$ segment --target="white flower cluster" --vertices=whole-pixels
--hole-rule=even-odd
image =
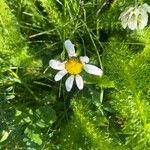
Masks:
[[[122,12],[119,18],[121,20],[121,24],[124,29],[128,26],[129,29],[133,30],[140,29],[145,29],[143,28],[147,25],[148,19],[148,13],[150,13],[150,6],[148,4],[144,3],[144,4],[137,7],[135,7],[125,8],[127,9],[123,12]]]

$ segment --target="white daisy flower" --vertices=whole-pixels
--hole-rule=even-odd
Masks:
[[[122,13],[121,14],[119,18],[121,20],[121,24],[124,29],[128,26],[129,29],[133,30],[140,29],[145,29],[143,28],[147,25],[148,19],[148,13],[150,13],[150,6],[145,3],[144,4],[138,7],[131,7],[127,9]]]
[[[90,59],[86,56],[82,56],[78,58],[75,52],[74,44],[69,40],[66,40],[64,43],[64,45],[68,53],[69,59],[63,62],[62,62],[53,59],[49,61],[49,66],[56,70],[59,70],[57,74],[55,75],[54,80],[57,81],[61,80],[66,74],[69,74],[69,76],[66,81],[65,83],[66,89],[68,92],[72,89],[74,81],[74,79],[79,90],[82,90],[84,85],[82,77],[81,78],[80,73],[83,71],[81,70],[85,70],[87,73],[99,76],[102,76],[103,72],[101,69],[93,65],[88,64],[89,60]]]

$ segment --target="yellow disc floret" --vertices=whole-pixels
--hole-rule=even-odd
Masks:
[[[66,62],[65,67],[65,68],[69,74],[73,75],[77,75],[78,74],[82,71],[83,65],[78,58],[74,57],[72,57]]]

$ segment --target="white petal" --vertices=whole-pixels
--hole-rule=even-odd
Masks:
[[[76,56],[74,45],[75,44],[71,44],[73,43],[69,40],[66,40],[64,43],[64,45],[68,53],[68,56],[71,57]]]
[[[84,63],[88,63],[89,62],[89,58],[86,56],[81,56],[80,59],[81,62]]]
[[[57,81],[61,80],[63,77],[64,76],[68,73],[67,72],[66,70],[62,70],[60,71],[55,75],[54,80]]]
[[[65,63],[63,63],[57,60],[50,60],[49,62],[49,66],[56,70],[63,70],[65,67]]]
[[[128,23],[128,27],[132,30],[138,29],[137,28],[137,15],[139,15],[133,12],[131,12],[129,16]]]
[[[80,75],[76,75],[75,80],[76,80],[76,84],[78,88],[78,89],[82,90],[83,88],[83,80],[81,76]]]
[[[65,83],[66,89],[68,92],[71,91],[73,85],[74,79],[74,75],[70,75],[72,76],[69,76]]]
[[[93,65],[87,64],[86,64],[84,68],[84,70],[88,73],[95,75],[102,76],[103,72],[101,69]]]
[[[141,7],[146,11],[149,13],[150,13],[150,6],[146,3],[144,3]]]
[[[143,28],[147,25],[148,19],[148,15],[146,11],[144,10],[142,8],[138,17],[138,23],[139,27],[138,25],[139,29],[145,29]]]
[[[119,19],[121,20],[121,24],[124,29],[127,27],[128,23],[129,16],[131,12],[131,10],[132,12],[134,8],[132,7],[128,9],[127,9],[123,12],[120,14]]]
[[[128,21],[128,17],[130,16],[126,15],[121,17],[120,16],[121,22],[121,24],[124,29],[127,27]]]
[[[129,7],[131,8],[126,8],[124,12],[121,13],[119,19],[120,19],[124,16],[129,15],[134,9],[134,7]]]

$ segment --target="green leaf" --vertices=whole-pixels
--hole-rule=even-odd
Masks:
[[[109,77],[105,75],[101,77],[96,76],[92,75],[87,75],[84,77],[84,81],[85,80],[87,84],[95,84],[99,86],[100,87],[105,88],[103,89],[111,88],[115,88],[115,86],[114,81],[110,80],[110,78]]]
[[[42,127],[52,125],[56,120],[56,114],[54,110],[49,106],[42,106],[36,110],[36,112],[38,116],[39,120],[38,118],[37,126],[38,125]]]
[[[34,129],[33,131],[34,128],[32,128],[28,127],[30,128],[26,128],[25,133],[30,140],[29,144],[32,142],[37,143],[35,144],[41,145],[42,144],[42,140],[40,136],[40,133],[35,133]]]
[[[3,142],[4,141],[8,138],[9,134],[7,131],[3,130],[2,133],[2,139],[1,137],[0,142]]]
[[[32,140],[39,145],[43,144],[42,143],[42,139],[41,139],[39,134],[32,133],[30,137],[31,139]]]

